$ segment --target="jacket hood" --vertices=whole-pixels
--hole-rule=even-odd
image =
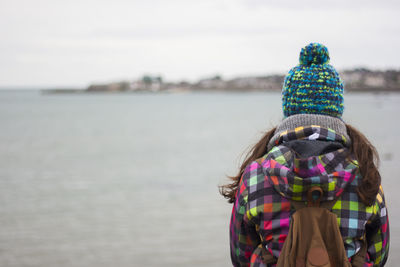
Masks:
[[[282,121],[277,127],[274,135],[271,139],[268,145],[268,151],[272,149],[272,147],[276,145],[276,142],[281,136],[285,131],[292,130],[298,127],[307,127],[311,125],[318,125],[322,127],[332,129],[336,133],[344,137],[349,144],[350,139],[347,133],[346,125],[343,120],[335,117],[323,115],[315,114],[295,114],[297,115],[292,115],[282,120]]]
[[[262,162],[263,172],[267,179],[277,192],[286,198],[296,201],[307,201],[307,191],[314,186],[319,186],[323,191],[322,201],[332,200],[341,195],[347,185],[353,181],[358,172],[357,162],[350,154],[348,146],[350,141],[343,135],[337,133],[332,129],[326,128],[319,126],[313,125],[305,127],[299,127],[293,130],[282,132],[276,140],[276,145],[263,157]]]

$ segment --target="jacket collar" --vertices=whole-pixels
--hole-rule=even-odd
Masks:
[[[339,118],[334,117],[325,115],[313,114],[297,114],[288,117],[283,120],[277,127],[273,136],[270,141],[268,145],[268,151],[274,146],[276,145],[276,141],[281,137],[282,133],[292,130],[302,126],[308,126],[315,125],[319,126],[333,130],[337,134],[343,136],[347,141],[345,146],[349,146],[351,141],[347,133],[346,126],[344,122]]]

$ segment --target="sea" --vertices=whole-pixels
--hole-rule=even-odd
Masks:
[[[277,92],[240,92],[234,93],[214,92],[146,93],[43,94],[40,90],[0,90],[0,267],[33,267],[186,266],[190,267],[211,266],[231,266],[229,246],[229,223],[232,206],[219,193],[218,186],[228,182],[227,176],[236,174],[246,152],[265,132],[282,120],[281,95]],[[362,131],[376,147],[381,157],[380,168],[390,221],[391,243],[388,266],[396,266],[400,259],[400,209],[395,207],[400,201],[399,187],[400,137],[400,94],[346,93],[343,119]]]

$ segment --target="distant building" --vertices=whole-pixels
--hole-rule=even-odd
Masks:
[[[161,90],[163,85],[163,81],[161,76],[153,76],[145,75],[139,80],[138,80],[131,82],[130,86],[130,90],[136,91],[140,90],[151,91],[155,92]]]

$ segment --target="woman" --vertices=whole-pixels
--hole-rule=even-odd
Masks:
[[[389,247],[389,232],[388,219],[380,175],[377,169],[378,156],[375,149],[365,136],[341,119],[343,111],[343,84],[337,72],[329,63],[329,54],[326,47],[317,43],[312,43],[302,49],[300,55],[300,64],[289,71],[285,79],[282,94],[284,119],[278,126],[267,132],[249,153],[232,183],[221,187],[221,194],[227,198],[230,203],[234,203],[230,226],[230,236],[231,258],[234,266],[275,266],[289,231],[292,216],[295,211],[291,202],[307,202],[307,193],[312,186],[319,186],[322,190],[322,201],[335,203],[329,210],[336,215],[347,259],[355,265],[355,258],[361,256],[364,266],[383,266],[387,260]]]

